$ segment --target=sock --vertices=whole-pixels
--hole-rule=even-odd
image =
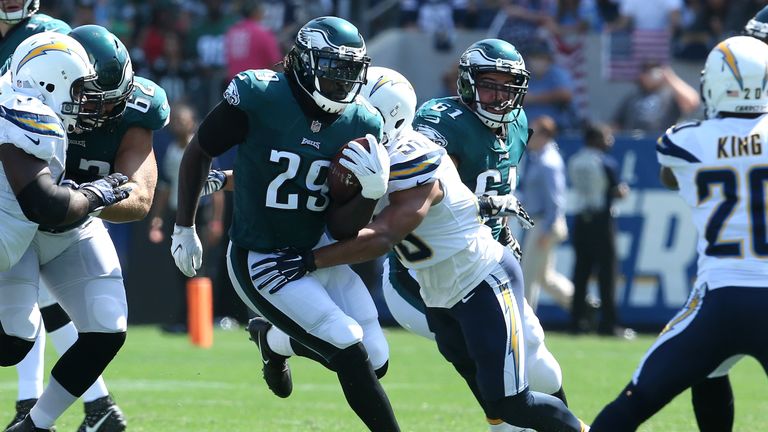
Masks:
[[[267,342],[271,350],[276,353],[283,356],[288,357],[296,355],[291,346],[290,337],[284,332],[273,326],[273,327],[268,330],[267,335]]]
[[[550,394],[553,396],[561,400],[566,406],[567,408],[568,404],[567,399],[563,389],[561,386],[560,388],[557,392]]]
[[[71,394],[61,386],[55,378],[51,375],[49,383],[36,404],[30,412],[31,419],[38,428],[48,429],[52,427],[57,419],[62,415],[64,411],[76,401],[77,397]]]
[[[44,331],[40,331],[32,348],[23,360],[16,365],[18,377],[18,395],[17,400],[34,399],[39,398],[43,391],[44,356],[46,335]]]
[[[61,355],[71,347],[78,338],[78,333],[73,323],[69,323],[50,333],[49,336],[58,354]],[[88,388],[82,397],[84,402],[90,402],[94,400],[108,395],[108,390],[102,376],[99,376],[92,386]]]
[[[720,377],[707,379],[692,386],[691,390],[693,407],[700,432],[729,432],[733,430],[734,416],[734,398],[728,375]]]
[[[294,339],[290,339],[291,347],[295,355],[311,359],[333,370],[330,366],[327,360],[319,354],[302,344],[298,341]]]

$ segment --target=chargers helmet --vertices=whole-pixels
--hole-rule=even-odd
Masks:
[[[88,54],[88,58],[96,72],[98,78],[94,81],[87,81],[85,85],[86,103],[90,112],[79,116],[77,128],[84,130],[90,130],[121,118],[125,110],[127,101],[133,91],[133,82],[134,74],[128,51],[120,39],[103,27],[96,25],[83,25],[72,30],[69,35],[80,43]]]
[[[10,24],[15,24],[32,15],[38,11],[39,7],[39,0],[25,0],[22,5],[18,6],[18,10],[7,11],[8,7],[3,0],[0,0],[0,21]]]
[[[701,93],[707,116],[712,118],[723,112],[740,113],[763,113],[768,112],[768,45],[752,37],[746,36],[736,36],[727,39],[716,46],[708,55],[701,77]]]
[[[370,63],[370,59],[366,54],[366,47],[363,38],[356,27],[344,19],[329,16],[312,19],[299,30],[295,43],[286,58],[286,70],[292,73],[303,90],[307,92],[321,109],[330,113],[340,113],[356,97],[365,81],[367,67]]]
[[[382,67],[369,67],[367,73],[367,82],[363,87],[361,93],[380,113],[384,120],[382,144],[390,145],[404,129],[410,128],[415,115],[417,99],[414,89],[408,80],[397,71]]]
[[[519,114],[525,96],[527,92],[530,73],[525,67],[525,63],[522,56],[513,45],[505,41],[497,39],[484,39],[473,44],[461,55],[459,63],[459,76],[457,82],[459,95],[464,103],[470,106],[483,123],[490,128],[498,128],[504,124],[514,122]],[[491,105],[483,104],[479,98],[478,87],[490,87],[494,90],[507,92],[508,98],[502,102]],[[498,72],[508,74],[514,81],[509,84],[499,85],[478,81],[478,75],[490,72]],[[489,112],[488,108],[503,112],[499,114]]]
[[[768,6],[766,6],[758,12],[753,18],[749,20],[744,29],[744,34],[755,38],[765,43],[768,43]]]
[[[96,74],[83,47],[74,38],[55,32],[41,32],[26,39],[17,47],[13,54],[10,68],[11,80],[14,91],[37,97],[61,118],[67,133],[75,132],[78,116],[86,112],[84,90],[86,83],[96,79]]]

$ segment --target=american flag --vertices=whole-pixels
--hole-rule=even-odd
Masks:
[[[608,80],[621,81],[634,80],[637,76],[642,65],[648,63],[668,64],[670,59],[671,35],[667,30],[635,30],[633,31],[626,31],[604,32],[602,40],[603,66],[603,77]]]

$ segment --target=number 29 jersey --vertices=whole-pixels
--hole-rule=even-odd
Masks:
[[[768,287],[768,234],[766,230],[766,204],[768,194],[768,114],[753,119],[727,117],[677,125],[669,129],[658,140],[656,149],[659,162],[672,170],[679,186],[679,193],[691,209],[693,221],[698,233],[698,282],[707,283],[711,289],[726,286]]]
[[[452,307],[486,277],[497,264],[503,252],[503,246],[494,240],[490,228],[482,223],[478,215],[477,197],[462,181],[453,163],[445,150],[414,130],[406,129],[398,137],[396,142],[389,148],[390,164],[390,177],[387,194],[377,203],[376,214],[389,204],[389,194],[416,187],[429,182],[439,182],[444,193],[442,200],[430,208],[425,218],[418,227],[394,248],[397,258],[406,267],[414,270],[425,304],[430,307]]]

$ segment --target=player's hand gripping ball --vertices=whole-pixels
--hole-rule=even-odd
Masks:
[[[329,169],[328,182],[331,199],[341,205],[348,202],[363,190],[356,176],[348,169],[339,163],[343,156],[343,151],[348,148],[349,143],[345,143],[339,150],[332,160]],[[370,149],[368,142],[363,136],[354,140],[362,145],[368,150]]]

